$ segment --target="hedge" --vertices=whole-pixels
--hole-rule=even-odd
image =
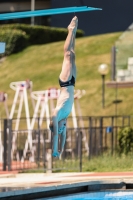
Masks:
[[[122,153],[127,154],[133,150],[133,128],[129,127],[124,127],[123,129],[122,127],[118,133],[118,139],[119,149],[119,153],[122,154]]]
[[[9,24],[5,25],[1,25],[0,28],[0,41],[5,42],[6,42],[6,55],[9,55],[13,53],[18,52],[22,50],[29,45],[42,44],[59,41],[65,40],[68,32],[67,29],[63,28],[57,28],[42,26],[36,26],[38,25],[33,26],[25,24]],[[85,33],[81,30],[77,30],[76,38],[77,37],[82,37],[84,34]]]
[[[10,30],[12,29],[4,29],[6,30],[2,29],[4,30],[0,30],[0,40],[1,42],[5,42],[6,44],[6,48],[5,55],[10,55],[10,54],[18,52],[22,50],[26,47],[28,46],[28,37],[25,32],[18,30],[14,29]]]

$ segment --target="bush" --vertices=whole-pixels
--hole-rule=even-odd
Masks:
[[[25,32],[23,31],[18,30],[14,29],[10,30],[12,29],[7,29],[3,30],[3,28],[0,32],[0,41],[5,42],[6,44],[5,56],[6,55],[10,55],[10,54],[18,52],[24,49],[28,44],[28,38]]]
[[[0,41],[6,41],[7,45],[10,46],[10,50],[8,50],[8,54],[6,55],[9,55],[9,52],[12,53],[20,51],[27,45],[43,44],[53,42],[65,40],[68,32],[67,29],[63,28],[54,28],[43,26],[34,26],[23,24],[9,24],[5,25],[1,25],[0,28],[0,32],[4,31],[4,35],[3,33],[1,38],[1,32],[0,35]],[[82,37],[84,34],[85,33],[81,30],[77,30],[76,38],[77,37]],[[14,51],[11,50],[11,47],[12,43],[14,47]],[[8,38],[10,41],[10,43],[8,43]],[[15,40],[16,42],[18,44],[15,44]],[[4,38],[5,40],[3,40],[3,36]],[[14,35],[14,37],[11,36]]]
[[[125,127],[121,129],[118,134],[119,150],[120,154],[121,153],[127,154],[132,151],[133,143],[133,129],[130,127]]]

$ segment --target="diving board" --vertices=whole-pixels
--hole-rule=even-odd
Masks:
[[[58,8],[50,9],[40,10],[32,11],[16,12],[8,13],[0,14],[0,20],[5,20],[19,18],[26,18],[31,17],[46,16],[50,15],[63,14],[70,13],[85,12],[98,10],[102,10],[101,8],[97,8],[85,6],[79,6],[81,7],[75,6],[77,7],[72,7]]]

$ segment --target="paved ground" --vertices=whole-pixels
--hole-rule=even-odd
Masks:
[[[107,173],[109,172],[99,173],[51,173],[38,173],[34,174],[28,173],[18,173],[14,171],[12,172],[0,172],[0,188],[7,187],[40,187],[44,186],[44,187],[49,185],[50,186],[61,185],[71,183],[83,182],[90,181],[116,180],[127,181],[125,182],[129,181],[133,183],[133,172],[113,172]]]
[[[60,195],[69,194],[69,190],[70,191],[74,190],[75,192],[79,192],[80,189],[86,188],[86,191],[91,191],[93,190],[98,191],[100,188],[106,190],[104,189],[133,189],[133,172],[118,172],[106,173],[108,172],[102,173],[38,173],[34,174],[28,173],[19,173],[14,171],[10,172],[2,172],[1,170],[0,175],[0,199],[4,200],[5,199],[21,200],[34,199],[42,198],[47,199],[47,197],[51,197],[51,195],[55,196],[56,195]],[[127,188],[127,185],[131,187]]]

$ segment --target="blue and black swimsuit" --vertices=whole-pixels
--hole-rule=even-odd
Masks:
[[[71,79],[71,80],[64,82],[60,80],[60,77],[59,79],[59,83],[60,87],[72,86],[70,85],[75,86],[75,79],[73,75]]]

